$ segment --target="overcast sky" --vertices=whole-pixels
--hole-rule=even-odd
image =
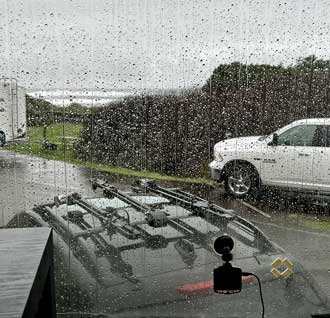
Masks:
[[[17,77],[21,85],[31,89],[108,89],[181,88],[202,85],[218,64],[234,61],[253,63],[291,64],[299,57],[314,54],[324,58],[330,58],[330,0],[290,0],[286,1],[268,0],[255,1],[203,0],[35,0],[0,0],[0,76],[10,76]]]

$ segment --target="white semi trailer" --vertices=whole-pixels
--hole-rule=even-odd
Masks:
[[[26,108],[25,89],[17,85],[17,80],[13,78],[0,78],[0,146],[2,146],[9,141],[13,141],[26,135]]]

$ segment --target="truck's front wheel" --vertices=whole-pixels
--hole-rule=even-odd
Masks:
[[[5,132],[1,132],[0,130],[0,147],[3,147],[5,145],[6,141],[6,137],[4,133]]]
[[[258,187],[258,175],[256,171],[250,165],[242,163],[232,164],[226,171],[225,180],[225,188],[227,193],[234,197],[238,198],[242,198],[251,195],[255,193]]]

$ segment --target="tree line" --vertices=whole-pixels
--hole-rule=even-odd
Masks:
[[[26,108],[27,124],[29,127],[34,126],[47,126],[53,123],[62,122],[78,123],[90,120],[89,119],[89,115],[90,109],[87,108],[79,104],[74,103],[68,106],[64,107],[56,106],[49,102],[40,98],[36,98],[26,94]]]

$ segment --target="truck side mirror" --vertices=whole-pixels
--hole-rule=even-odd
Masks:
[[[279,145],[278,144],[278,134],[276,133],[274,133],[273,136],[271,143],[270,141],[268,145],[273,146]]]
[[[226,132],[225,135],[225,139],[229,139],[232,138],[232,133],[230,132]]]

